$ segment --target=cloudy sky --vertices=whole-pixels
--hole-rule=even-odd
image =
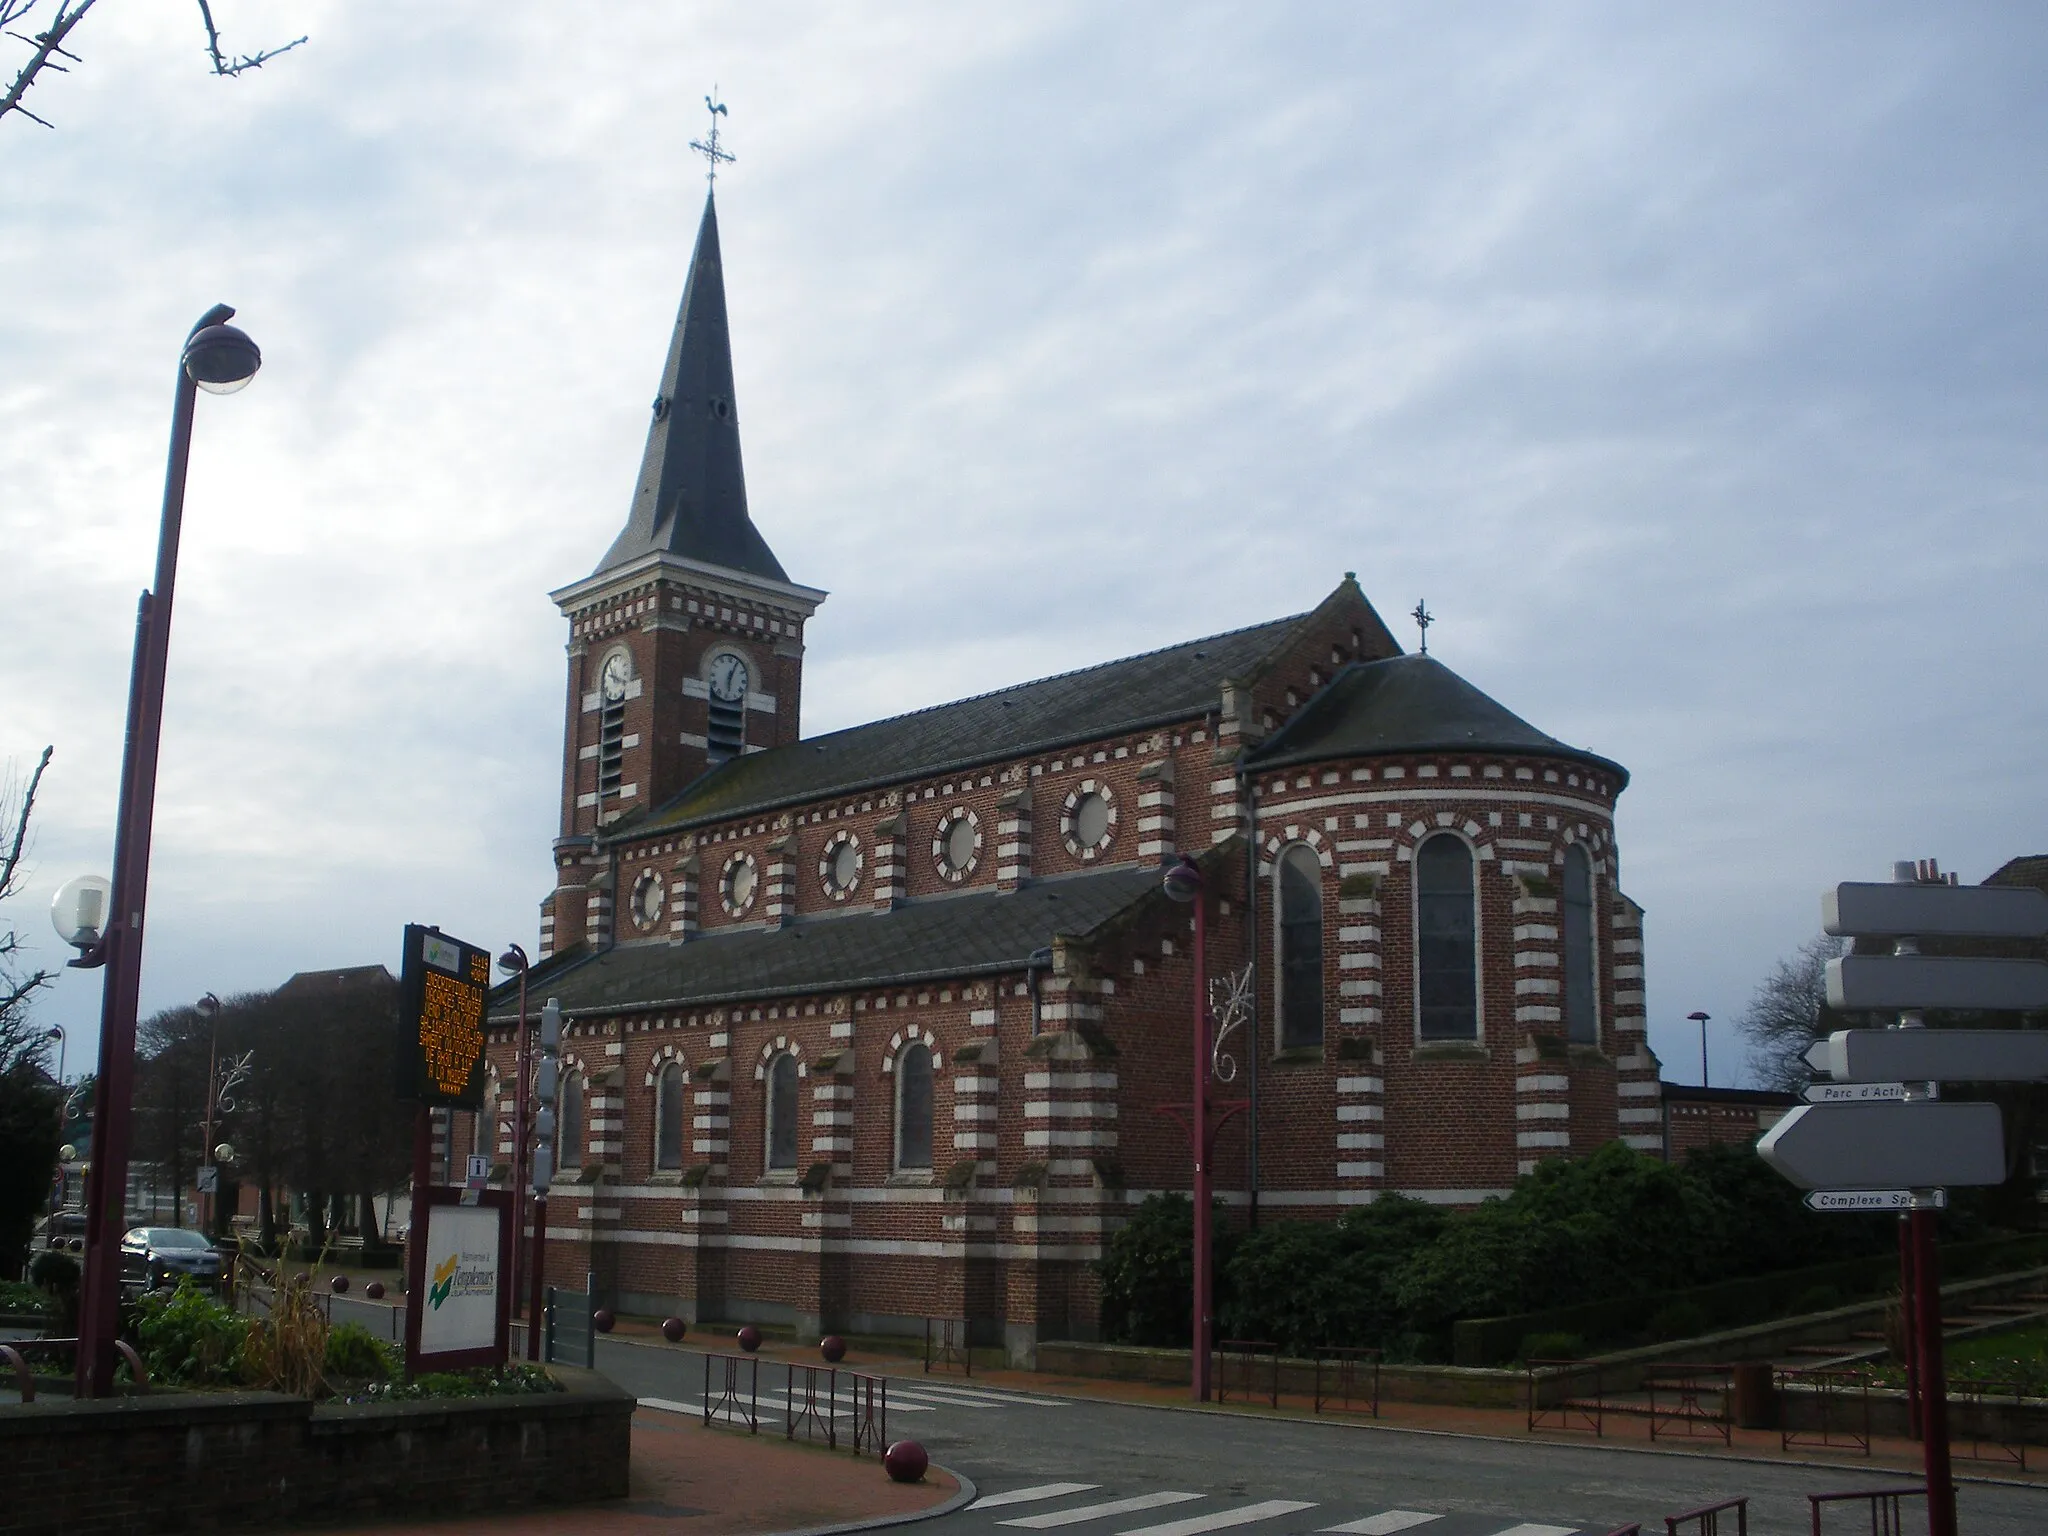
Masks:
[[[276,984],[295,970],[396,959],[400,925],[425,920],[488,945],[533,941],[557,811],[564,628],[545,592],[586,573],[621,525],[702,199],[703,95],[717,84],[739,160],[718,185],[753,514],[794,579],[832,591],[810,633],[805,728],[816,732],[1306,608],[1351,569],[1392,624],[1426,595],[1435,654],[1534,723],[1633,770],[1619,820],[1624,887],[1647,908],[1652,1039],[1675,1079],[1698,1080],[1692,1009],[1713,1013],[1716,1081],[1739,1059],[1732,1023],[1762,972],[1815,931],[1822,886],[1930,854],[1971,880],[2048,844],[2042,789],[2048,273],[2048,16],[2029,6],[1761,5],[682,4],[216,0],[230,47],[311,41],[244,79],[208,77],[195,7],[105,0],[73,37],[84,62],[29,100],[56,128],[0,118],[0,757],[22,771],[52,742],[29,887],[6,918],[59,962],[44,910],[62,878],[108,865],[135,596],[149,579],[175,360],[186,329],[216,299],[236,304],[267,361],[251,389],[200,407],[169,683],[144,1008]],[[96,1035],[99,977],[71,971],[42,1002],[80,1069]]]

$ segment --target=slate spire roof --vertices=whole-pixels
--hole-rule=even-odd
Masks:
[[[640,472],[626,526],[595,569],[596,575],[656,551],[784,583],[788,575],[748,516],[715,202],[707,196],[687,281],[656,398]]]

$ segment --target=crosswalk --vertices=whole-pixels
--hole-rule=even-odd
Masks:
[[[999,1389],[889,1379],[887,1383],[887,1411],[892,1419],[899,1414],[920,1415],[950,1412],[981,1413],[1013,1409],[1056,1409],[1069,1407],[1067,1400]],[[687,1383],[682,1397],[639,1396],[639,1406],[670,1412],[698,1414],[703,1410],[701,1391],[697,1383]],[[764,1381],[757,1398],[758,1412],[781,1415],[793,1406],[785,1388],[770,1389]],[[842,1419],[852,1412],[843,1380],[837,1410]],[[793,1405],[800,1413],[808,1404],[800,1391]],[[816,1406],[822,1414],[825,1406],[822,1394]],[[719,1395],[714,1385],[714,1402]]]
[[[1210,1532],[1243,1531],[1249,1536],[1293,1536],[1297,1533],[1325,1533],[1329,1536],[1393,1536],[1412,1531],[1418,1536],[1585,1536],[1585,1527],[1491,1515],[1385,1508],[1358,1515],[1314,1501],[1274,1498],[1235,1504],[1193,1491],[1176,1490],[1118,1493],[1090,1483],[1054,1482],[983,1494],[968,1506],[966,1514],[991,1513],[988,1530],[1053,1531],[1083,1527],[1075,1536],[1205,1536]]]

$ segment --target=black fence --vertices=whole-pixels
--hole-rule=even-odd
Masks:
[[[855,1454],[880,1454],[887,1443],[887,1379],[829,1366],[791,1363],[786,1366],[779,1400],[772,1379],[765,1405],[771,1413],[779,1406],[786,1440],[799,1437],[837,1449],[843,1438]],[[759,1434],[762,1421],[761,1359],[752,1355],[705,1354],[702,1399],[703,1423]]]
[[[543,1356],[545,1363],[570,1365],[589,1369],[594,1368],[596,1329],[594,1321],[595,1297],[591,1291],[570,1291],[550,1286],[545,1293]]]

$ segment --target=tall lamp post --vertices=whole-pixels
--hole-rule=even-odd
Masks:
[[[527,974],[530,967],[528,956],[521,946],[513,942],[495,962],[500,970],[518,977],[518,1023],[515,1048],[515,1098],[513,1156],[510,1177],[513,1200],[513,1230],[511,1283],[514,1316],[522,1314],[525,1300],[519,1282],[521,1267],[527,1196],[525,1183],[529,1081],[527,998]]]
[[[1192,1399],[1205,1403],[1211,1396],[1212,1285],[1210,1267],[1211,1245],[1211,1178],[1207,1116],[1209,1077],[1211,1069],[1205,941],[1206,882],[1200,868],[1185,853],[1165,871],[1164,892],[1174,901],[1193,904],[1193,1082],[1188,1121],[1193,1167],[1193,1332],[1191,1354]]]
[[[1711,1016],[1703,1011],[1694,1011],[1687,1016],[1689,1021],[1697,1023],[1700,1029],[1700,1036],[1702,1071],[1702,1087],[1709,1087],[1707,1033],[1706,1026]]]
[[[180,356],[154,583],[139,599],[116,824],[112,894],[108,923],[72,965],[105,968],[94,1125],[87,1191],[88,1224],[79,1321],[76,1378],[79,1397],[105,1396],[111,1388],[118,1326],[119,1248],[124,1226],[130,1149],[135,1035],[161,720],[183,503],[197,390],[225,395],[243,387],[261,366],[260,350],[246,334],[226,323],[236,311],[217,304],[194,327]]]

